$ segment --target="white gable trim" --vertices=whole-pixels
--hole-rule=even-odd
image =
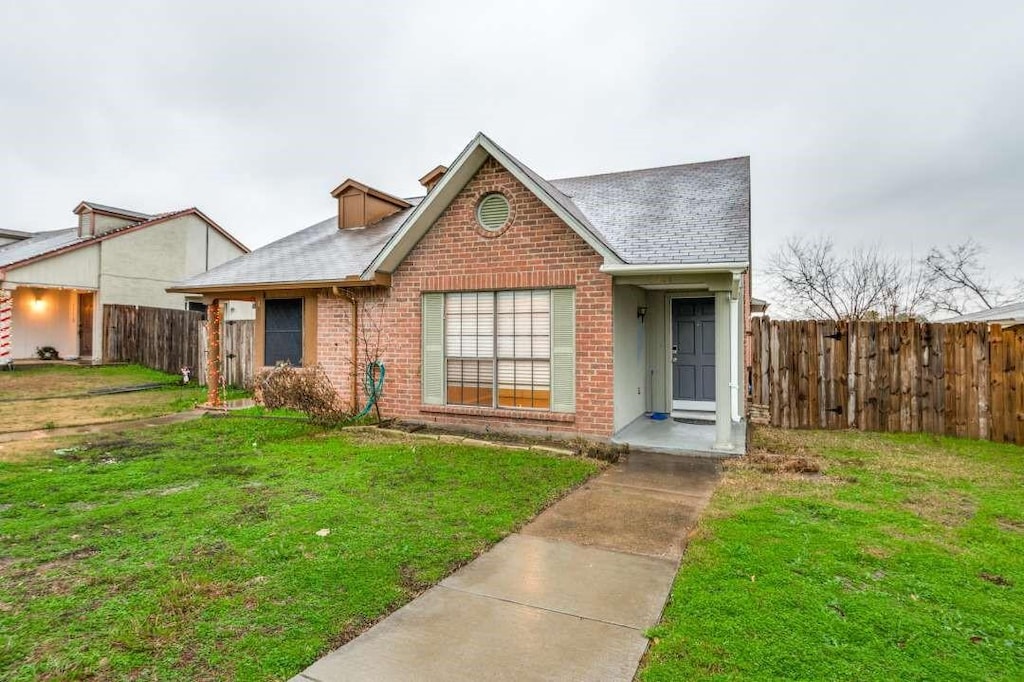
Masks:
[[[570,213],[542,187],[522,171],[519,164],[481,132],[466,146],[437,184],[416,207],[399,230],[391,238],[362,274],[363,279],[372,278],[377,271],[393,272],[430,228],[445,209],[476,173],[486,160],[488,156],[492,157],[519,181],[609,263],[620,264],[624,262],[614,251],[577,218]]]

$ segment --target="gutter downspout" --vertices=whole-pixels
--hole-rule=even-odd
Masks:
[[[353,415],[358,409],[358,338],[359,322],[358,303],[356,297],[346,289],[341,289],[337,287],[333,287],[334,294],[347,298],[350,302],[352,307],[352,328],[353,332],[352,336],[351,361],[351,396]]]

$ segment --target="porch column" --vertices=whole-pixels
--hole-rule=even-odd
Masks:
[[[13,293],[13,292],[7,289],[0,288],[0,367],[9,364],[12,359]]]
[[[207,373],[208,405],[212,407],[221,407],[223,403],[220,389],[221,383],[221,342],[222,320],[223,315],[222,304],[219,299],[214,299],[208,304],[207,313]]]
[[[715,291],[715,426],[716,432],[714,450],[731,450],[735,447],[731,440],[732,428],[732,405],[730,388],[732,356],[730,338],[731,325],[730,314],[730,291]]]

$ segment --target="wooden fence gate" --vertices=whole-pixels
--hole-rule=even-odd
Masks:
[[[778,321],[762,318],[753,322],[753,362],[751,384],[751,420],[786,428],[856,429],[879,431],[925,432],[1024,444],[1024,331],[980,323],[962,324],[874,321],[868,322]]]
[[[191,311],[120,305],[103,305],[103,362],[132,362],[170,373],[178,373],[184,365],[193,369],[195,379],[205,385],[206,373],[206,323],[203,313]],[[227,385],[250,387],[253,379],[252,356],[254,329],[254,321],[224,321],[222,333],[222,375]]]

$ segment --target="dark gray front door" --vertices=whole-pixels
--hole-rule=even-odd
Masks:
[[[673,400],[715,401],[715,310],[714,299],[673,299],[672,304],[673,384]]]

